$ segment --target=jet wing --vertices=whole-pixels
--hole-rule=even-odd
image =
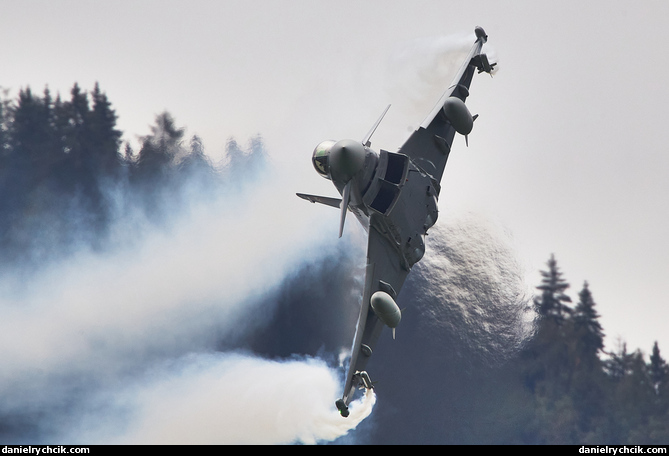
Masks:
[[[352,348],[352,352],[344,390],[343,400],[346,406],[350,403],[357,387],[363,385],[360,373],[364,371],[368,360],[384,325],[371,308],[370,301],[372,295],[377,291],[385,291],[395,300],[409,272],[402,265],[396,248],[391,245],[389,240],[380,234],[372,220],[370,224],[368,241],[366,275],[361,307]],[[377,214],[371,217],[379,217]]]
[[[316,202],[336,208],[340,208],[342,199],[337,198],[325,197],[321,196],[305,194],[301,193],[297,193],[296,195],[301,198],[311,202],[316,204]]]
[[[487,38],[483,29],[477,28],[476,33],[477,39],[452,83],[420,126],[407,140],[398,151],[406,155],[418,166],[433,177],[436,181],[440,183],[451,148],[456,130],[445,114],[445,106],[449,97],[455,97],[464,102],[469,94],[469,89],[475,70],[490,72],[493,65],[489,64],[486,56],[481,54],[481,49]]]

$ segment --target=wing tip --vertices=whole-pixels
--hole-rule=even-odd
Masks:
[[[485,31],[481,26],[476,26],[474,31],[477,38],[477,40],[482,40],[483,44],[487,42],[488,36]]]

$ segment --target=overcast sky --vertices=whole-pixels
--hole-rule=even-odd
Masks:
[[[458,136],[442,184],[440,220],[450,211],[473,211],[495,220],[511,232],[533,287],[550,254],[554,252],[574,297],[587,279],[600,312],[609,348],[618,336],[648,354],[655,339],[669,355],[669,306],[664,290],[668,274],[669,158],[667,151],[669,98],[667,58],[669,4],[665,0],[636,2],[618,1],[396,1],[165,1],[3,0],[0,26],[0,85],[13,95],[28,85],[38,93],[46,86],[66,98],[74,81],[90,91],[97,80],[115,107],[125,140],[137,147],[136,136],[148,134],[155,115],[167,109],[189,133],[200,135],[210,156],[221,157],[229,136],[243,143],[253,135],[262,134],[270,154],[284,172],[295,173],[286,195],[299,191],[335,195],[336,190],[312,170],[310,156],[314,146],[323,139],[362,138],[388,102],[394,105],[372,140],[373,148],[397,149],[450,82],[455,68],[439,56],[458,56],[474,42],[473,27],[481,24],[490,36],[486,50],[500,62],[495,78],[479,74],[471,86],[470,110],[479,115],[467,150]]]

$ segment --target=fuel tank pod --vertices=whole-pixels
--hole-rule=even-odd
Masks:
[[[443,108],[443,112],[445,116],[450,122],[458,133],[466,136],[472,131],[473,125],[473,118],[465,103],[457,97],[451,96],[446,99]]]
[[[401,319],[401,311],[391,296],[387,293],[383,291],[376,291],[371,297],[370,302],[372,309],[377,316],[384,324],[393,329],[397,327]]]

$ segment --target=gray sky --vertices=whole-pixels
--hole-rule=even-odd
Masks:
[[[475,25],[483,26],[491,37],[487,50],[499,59],[499,70],[493,79],[485,75],[475,77],[468,102],[472,112],[480,114],[467,149],[458,137],[444,177],[440,217],[448,217],[448,211],[475,211],[498,221],[512,233],[533,287],[550,254],[555,253],[575,300],[584,280],[589,281],[611,348],[617,336],[648,353],[655,339],[665,354],[669,352],[667,297],[661,293],[667,276],[669,205],[668,157],[666,153],[669,92],[665,84],[669,68],[663,49],[669,38],[666,24],[669,8],[667,1],[514,2],[372,1],[89,1],[3,0],[0,18],[0,85],[15,94],[28,84],[37,92],[46,86],[66,98],[74,81],[90,91],[97,80],[115,107],[125,139],[136,145],[136,135],[146,135],[155,115],[167,108],[188,132],[202,137],[209,154],[220,158],[227,138],[234,136],[239,142],[260,133],[282,172],[295,173],[286,195],[301,191],[334,195],[335,189],[313,172],[309,154],[321,139],[361,138],[388,102],[394,105],[373,139],[373,146],[394,150],[425,116],[455,71],[437,56],[468,47]]]

